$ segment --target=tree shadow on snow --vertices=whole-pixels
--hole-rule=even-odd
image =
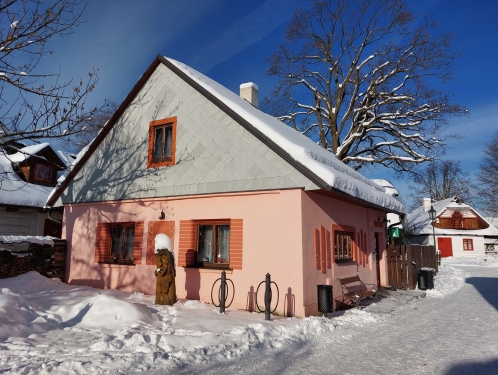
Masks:
[[[498,289],[495,287],[498,283],[498,278],[482,277],[471,277],[466,279],[466,283],[474,286],[475,288],[487,302],[491,305],[498,311]]]
[[[444,375],[451,375],[482,374],[498,374],[498,359],[494,359],[496,360],[492,360],[485,362],[473,362],[457,364],[452,366]]]

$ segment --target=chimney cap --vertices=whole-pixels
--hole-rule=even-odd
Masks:
[[[258,90],[258,86],[255,83],[251,82],[246,82],[248,83],[244,83],[240,85],[240,89],[252,87],[256,89],[257,90]]]

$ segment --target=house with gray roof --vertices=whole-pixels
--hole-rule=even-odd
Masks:
[[[287,315],[304,316],[318,314],[317,285],[333,285],[334,299],[341,298],[339,278],[358,275],[364,283],[382,285],[387,283],[385,231],[388,213],[404,214],[404,206],[383,188],[341,162],[332,154],[308,138],[257,108],[257,86],[252,83],[242,84],[240,96],[202,74],[175,60],[158,55],[84,154],[78,159],[47,202],[49,207],[61,199],[64,209],[63,237],[68,243],[68,271],[66,281],[70,283],[155,294],[154,238],[158,234],[168,234],[174,246],[178,298],[195,299],[210,303],[213,285],[223,270],[234,283],[233,307],[251,310],[255,308],[257,287],[268,272],[278,285],[281,294],[273,298],[278,312]]]

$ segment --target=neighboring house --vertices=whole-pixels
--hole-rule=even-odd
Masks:
[[[23,147],[7,145],[0,149],[0,235],[37,236],[51,236],[60,238],[62,231],[62,225],[50,219],[48,212],[44,209],[48,196],[56,185],[58,176],[70,162],[70,156],[55,150],[47,143]],[[51,218],[62,221],[62,206],[51,211]]]
[[[437,247],[441,252],[441,257],[458,256],[482,256],[489,252],[495,251],[498,235],[498,229],[477,213],[475,209],[455,198],[451,198],[437,202],[431,203],[429,198],[424,198],[423,205],[407,215],[402,227],[413,234],[412,243],[427,245],[434,245],[433,228],[436,240]],[[429,216],[431,205],[436,212],[436,221],[432,223]]]
[[[47,203],[51,206],[60,196],[64,205],[63,236],[68,242],[68,272],[66,281],[70,283],[155,294],[154,238],[163,232],[172,238],[177,265],[176,284],[178,297],[210,302],[212,286],[224,269],[236,287],[233,307],[252,310],[255,306],[255,291],[268,272],[278,285],[280,294],[278,311],[290,315],[304,316],[317,314],[317,284],[333,285],[335,298],[339,298],[341,289],[337,278],[358,274],[365,283],[386,282],[385,239],[385,219],[388,212],[404,213],[403,205],[377,185],[336,159],[333,155],[290,127],[257,109],[257,87],[253,84],[242,84],[241,91],[246,100],[196,71],[176,61],[158,56]],[[263,295],[261,289],[258,299],[261,306]],[[219,292],[215,287],[215,303]]]

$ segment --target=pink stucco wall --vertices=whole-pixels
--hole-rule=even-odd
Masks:
[[[242,270],[228,271],[227,276],[235,285],[235,297],[232,307],[243,309],[254,309],[254,292],[267,273],[271,274],[272,280],[277,283],[280,291],[277,313],[304,316],[317,314],[317,284],[333,285],[335,299],[341,294],[337,278],[359,274],[365,283],[376,283],[376,268],[372,258],[375,238],[374,233],[379,231],[380,249],[383,254],[380,260],[382,284],[385,284],[385,240],[383,228],[374,228],[374,221],[384,220],[385,213],[346,202],[340,199],[298,189],[289,190],[200,196],[99,203],[65,205],[63,236],[68,242],[68,268],[67,281],[72,284],[88,285],[101,288],[115,288],[125,291],[155,295],[154,265],[145,265],[148,221],[158,221],[158,215],[161,210],[167,215],[164,220],[175,221],[175,232],[174,245],[176,259],[179,245],[179,220],[243,219],[243,259]],[[334,264],[323,273],[315,268],[314,239],[314,230],[322,225],[329,230],[332,224],[353,226],[358,233],[361,229],[367,234],[368,248],[368,263],[364,267],[357,264]],[[133,266],[100,264],[95,263],[96,224],[100,222],[144,222],[144,234],[142,264]],[[209,303],[213,282],[220,277],[221,270],[177,267],[176,287],[178,298],[196,299]],[[260,290],[259,303],[263,304],[263,289]]]
[[[303,271],[304,277],[303,282],[304,302],[306,315],[317,315],[317,285],[332,285],[334,296],[334,309],[338,309],[341,298],[341,286],[336,278],[359,275],[363,282],[367,284],[377,284],[376,271],[376,266],[372,259],[375,243],[375,232],[379,233],[379,247],[381,255],[380,263],[381,285],[385,283],[386,279],[385,248],[386,244],[384,230],[373,225],[375,221],[381,221],[387,216],[384,212],[346,202],[338,197],[334,197],[302,191],[303,243]],[[367,236],[368,263],[364,266],[357,264],[357,262],[333,263],[331,269],[327,268],[325,273],[315,268],[314,239],[314,230],[321,226],[330,231],[332,224],[354,227],[357,234],[362,230]]]
[[[267,273],[271,274],[272,280],[276,282],[280,290],[280,298],[277,312],[304,316],[303,302],[302,247],[301,198],[301,189],[288,190],[251,193],[208,195],[200,197],[182,197],[178,198],[65,205],[63,237],[68,241],[68,261],[69,271],[67,277],[68,283],[89,285],[102,288],[116,288],[130,292],[138,291],[148,294],[155,294],[154,265],[145,266],[148,221],[157,221],[159,211],[163,210],[166,215],[165,220],[175,221],[175,232],[174,244],[176,256],[179,242],[179,220],[236,219],[243,219],[243,261],[242,270],[234,270],[226,274],[235,284],[235,297],[232,307],[245,309],[253,307],[254,292]],[[142,264],[133,266],[101,265],[94,262],[94,255],[96,235],[96,223],[101,222],[129,222],[143,221],[145,225]],[[196,269],[177,267],[176,287],[178,298],[198,299],[205,302],[210,302],[211,287],[214,281],[220,277],[221,270]],[[263,302],[263,291],[257,298],[261,306]]]

